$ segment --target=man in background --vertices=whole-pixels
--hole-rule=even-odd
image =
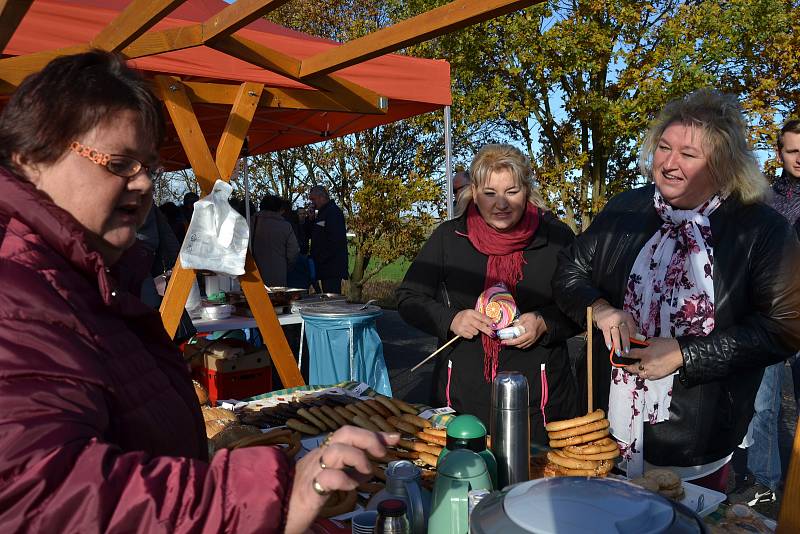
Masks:
[[[253,256],[265,285],[272,287],[287,287],[287,273],[294,264],[299,254],[299,248],[297,239],[290,223],[283,219],[282,199],[277,196],[270,194],[263,198],[260,205],[261,209],[253,219],[251,231],[251,239]]]
[[[321,283],[322,292],[340,294],[342,290],[342,280],[348,278],[348,255],[345,220],[342,211],[331,198],[327,190],[318,184],[310,189],[309,199],[314,209],[308,210],[305,226],[306,235],[310,235],[311,244],[310,253],[315,265],[316,277]]]
[[[755,412],[745,440],[746,449],[740,448],[734,452],[733,465],[736,476],[736,486],[729,497],[730,502],[747,504],[752,507],[776,502],[776,493],[782,478],[782,471],[778,443],[778,426],[781,402],[781,388],[785,363],[781,362],[765,368],[763,377],[754,404]],[[773,207],[794,226],[800,218],[800,120],[790,120],[779,132],[777,142],[777,160],[782,166],[782,174],[773,184]],[[800,384],[800,363],[796,354],[792,361],[793,378],[796,401]]]
[[[193,192],[188,192],[184,195],[182,204],[180,208],[182,217],[184,222],[187,227],[191,221],[193,213],[194,205],[200,198],[198,194]]]
[[[468,170],[458,172],[454,175],[452,180],[453,184],[453,192],[455,200],[457,203],[460,192],[464,189],[470,185],[470,175]]]

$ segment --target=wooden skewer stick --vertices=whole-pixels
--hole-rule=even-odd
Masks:
[[[412,373],[427,362],[439,354],[443,350],[461,338],[461,336],[456,336],[445,344],[412,368],[411,368],[409,372]]]
[[[593,311],[591,305],[586,308],[587,328],[586,348],[587,356],[587,403],[588,413],[593,412]]]

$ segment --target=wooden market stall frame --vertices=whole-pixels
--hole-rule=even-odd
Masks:
[[[382,55],[463,27],[526,7],[541,0],[457,0],[412,18],[301,60],[235,34],[257,19],[286,4],[290,0],[239,0],[225,7],[204,22],[156,31],[148,31],[186,0],[134,0],[98,34],[83,44],[0,59],[0,90],[7,95],[28,75],[41,69],[53,58],[95,48],[118,52],[130,60],[200,46],[205,46],[319,90],[311,102],[305,91],[302,97],[289,90],[270,90],[261,83],[243,82],[234,95],[232,86],[192,81],[186,84],[177,76],[155,75],[155,92],[163,100],[203,195],[208,194],[217,179],[229,181],[257,108],[261,105],[269,107],[278,96],[285,107],[287,99],[296,98],[295,106],[307,109],[355,111],[362,113],[386,113],[389,99],[333,73],[340,70]],[[283,385],[291,388],[304,383],[252,256],[248,253],[244,275],[240,277],[241,285]],[[160,309],[164,326],[170,336],[174,335],[194,278],[194,271],[182,268],[178,259]],[[192,105],[192,99],[231,104],[231,109],[219,143],[213,156]],[[32,0],[0,0],[0,48],[4,49],[32,4]]]
[[[263,83],[246,81],[237,86],[209,83],[166,75],[155,75],[154,90],[165,104],[202,192],[208,194],[217,179],[229,180],[258,107],[289,107],[327,111],[355,111],[366,114],[387,113],[387,99],[367,88],[336,75],[340,70],[458,29],[530,6],[543,0],[458,0],[304,59],[297,58],[234,34],[290,0],[237,0],[203,22],[150,32],[157,23],[187,0],[134,0],[99,33],[83,44],[0,59],[0,94],[10,94],[26,76],[39,70],[56,57],[96,48],[122,53],[128,60],[205,46],[318,90],[311,96],[308,91],[265,87]],[[249,252],[241,285],[282,382],[287,387],[302,385],[303,380],[280,325],[252,256]],[[778,527],[778,532],[800,532],[800,433],[796,433]],[[194,278],[194,271],[183,268],[177,261],[160,310],[166,331],[174,335]],[[214,156],[211,151],[192,105],[192,101],[230,104],[231,109]],[[0,0],[0,48],[4,51],[34,0]]]

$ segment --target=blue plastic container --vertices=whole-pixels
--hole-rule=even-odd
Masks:
[[[309,382],[313,384],[329,384],[349,380],[363,382],[379,393],[388,396],[392,395],[387,368],[384,361],[382,342],[376,330],[376,319],[382,312],[378,306],[369,306],[363,309],[361,304],[346,304],[339,303],[304,306],[299,310],[304,322],[303,330],[307,340],[310,355],[309,366]]]

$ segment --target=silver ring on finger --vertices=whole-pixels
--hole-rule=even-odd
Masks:
[[[608,329],[612,330],[616,328],[617,329],[619,329],[619,325],[613,325]]]
[[[321,486],[316,477],[315,476],[312,480],[312,488],[315,492],[316,493],[321,496],[328,496],[330,493],[330,491],[326,490]]]

